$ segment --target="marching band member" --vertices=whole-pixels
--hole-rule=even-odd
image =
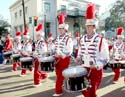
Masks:
[[[48,51],[49,56],[50,55],[53,55],[54,54],[55,44],[53,42],[53,35],[51,31],[49,34],[47,47]]]
[[[30,42],[30,38],[28,30],[29,29],[25,29],[24,33],[23,34],[23,44],[21,53],[23,56],[24,57],[30,57],[32,53],[32,44]],[[22,68],[21,73],[20,77],[21,76],[25,76],[26,75],[27,69]],[[31,67],[28,69],[31,71],[34,69]]]
[[[100,35],[96,33],[96,29],[98,21],[97,20],[95,17],[95,5],[91,3],[89,3],[87,8],[86,15],[86,28],[87,34],[83,36],[80,40],[80,44],[78,53],[78,57],[76,58],[76,62],[82,61],[83,63],[82,65],[84,68],[85,66],[88,71],[88,77],[90,80],[91,87],[81,93],[85,96],[83,97],[97,97],[96,92],[101,82],[102,78],[103,70],[103,66],[108,63],[109,58],[109,54],[107,40],[106,42],[105,38],[98,36]]]
[[[50,32],[47,40],[47,56],[53,56],[54,55],[55,47],[53,36],[53,34],[54,33]],[[54,61],[52,62],[48,62],[44,64],[46,65],[45,69],[48,69],[51,71],[55,71],[54,70],[55,65],[54,67]],[[48,68],[46,68],[46,67],[47,67]]]
[[[79,44],[78,46],[80,37],[79,31],[78,33],[77,31],[75,35],[76,39],[74,41],[74,51],[75,59],[77,57],[78,53],[78,48]]]
[[[39,24],[36,29],[36,34],[37,42],[35,47],[35,51],[33,55],[35,58],[35,60],[34,65],[35,63],[34,72],[34,87],[39,87],[41,84],[41,79],[46,79],[48,76],[48,74],[44,72],[40,71],[39,72],[39,67],[40,63],[38,59],[38,58],[42,58],[42,57],[46,56],[47,52],[47,46],[44,39],[44,32],[42,32],[43,28],[43,24]]]
[[[119,27],[118,29],[117,27],[117,39],[113,46],[113,50],[112,48],[113,52],[112,50],[113,54],[112,52],[112,58],[117,61],[125,60],[125,46],[123,42],[124,37],[123,32],[124,32],[124,28],[123,27]],[[114,83],[117,83],[119,79],[120,75],[120,68],[116,68],[118,69],[112,69],[115,75],[114,76]]]
[[[3,50],[4,52],[11,51],[13,47],[13,43],[9,34],[9,32],[6,36],[5,46]],[[3,64],[6,64],[7,60],[8,59],[4,59]]]
[[[13,50],[14,54],[20,54],[22,47],[21,38],[21,34],[23,33],[19,32],[16,32],[15,43],[14,41],[14,46]],[[17,67],[20,66],[20,62],[14,62],[13,65],[13,71],[17,71]]]
[[[73,50],[73,43],[72,38],[68,35],[67,31],[68,32],[69,25],[64,23],[65,19],[65,15],[64,14],[60,14],[59,16],[58,14],[59,24],[59,30],[60,34],[55,41],[55,48],[56,46],[55,50],[56,54],[55,55],[56,61],[57,61],[55,65],[56,73],[56,78],[57,76],[56,81],[56,85],[55,87],[56,93],[52,95],[55,97],[60,96],[64,93],[63,92],[62,87],[64,78],[62,74],[62,71],[67,68],[68,68],[70,61],[70,56]]]
[[[6,36],[6,40],[5,44],[4,51],[8,51],[12,50],[13,46],[13,43],[10,37],[9,32]]]

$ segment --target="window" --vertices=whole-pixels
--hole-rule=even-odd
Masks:
[[[44,8],[45,12],[50,12],[50,3],[44,3],[44,6],[45,10]]]
[[[22,16],[22,10],[19,11],[20,16]]]
[[[61,5],[61,13],[66,13],[66,6],[65,5]]]
[[[15,18],[17,18],[17,11],[15,14]]]
[[[25,12],[27,15],[28,11],[28,7],[25,7]]]
[[[66,10],[66,5],[61,5],[61,9],[64,10]]]

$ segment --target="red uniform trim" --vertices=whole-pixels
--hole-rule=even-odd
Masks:
[[[101,37],[101,40],[99,46],[99,52],[101,52],[101,49],[103,37]]]

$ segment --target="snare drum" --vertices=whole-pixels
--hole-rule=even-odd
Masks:
[[[14,51],[5,51],[7,52],[3,52],[3,55],[5,59],[10,59],[13,52]]]
[[[125,61],[109,61],[105,67],[105,68],[110,67],[108,68],[113,68],[118,69],[116,68],[125,69]]]
[[[12,55],[13,61],[14,62],[19,62],[22,55],[20,54],[14,54]]]
[[[54,57],[53,56],[49,56],[47,57],[39,58],[39,62],[41,62],[41,64],[39,66],[39,70],[42,71],[54,71]]]
[[[65,79],[64,85],[64,89],[68,92],[79,92],[87,89],[90,85],[90,83],[86,76],[87,74],[88,73],[86,68],[78,67],[70,67],[66,69],[65,69],[62,73]]]
[[[33,58],[31,57],[22,57],[24,58],[20,58],[21,66],[21,68],[26,69],[31,69],[29,68],[33,67]]]
[[[41,62],[53,62],[54,61],[54,57],[53,56],[49,56],[47,57],[43,57],[38,59],[40,63]]]

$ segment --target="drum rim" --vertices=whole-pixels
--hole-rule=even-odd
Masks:
[[[86,88],[79,90],[75,91],[67,90],[65,86],[65,83],[63,88],[66,92],[71,93],[75,93],[84,91],[91,87],[90,83],[89,86],[88,84]]]
[[[62,74],[64,77],[65,78],[69,78],[80,77],[88,75],[87,74],[87,70],[86,68],[82,67],[78,67],[72,66],[74,67],[65,68],[67,69],[63,70]],[[86,74],[82,73],[83,74],[76,74],[66,75],[66,73],[63,73],[67,70],[72,68],[79,68],[84,70],[86,70],[85,73],[86,71]],[[79,75],[79,76],[78,77],[78,75]]]
[[[20,62],[26,62],[33,61],[33,58],[31,57],[22,57],[18,60],[20,60]],[[27,61],[26,58],[29,58]],[[21,60],[24,59],[26,60]]]
[[[17,54],[17,56],[14,56],[14,54],[11,56],[14,58],[23,56],[21,54]],[[15,55],[16,55],[16,54],[15,53]]]

